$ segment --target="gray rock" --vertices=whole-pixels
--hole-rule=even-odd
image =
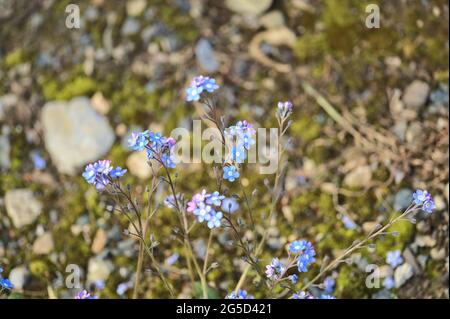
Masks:
[[[54,243],[52,235],[50,232],[46,232],[37,238],[33,244],[33,253],[37,255],[46,255],[50,253],[54,248]]]
[[[407,263],[403,263],[403,264],[396,268],[394,275],[395,282],[396,286],[396,288],[398,288],[402,286],[414,275],[413,266]]]
[[[285,21],[282,13],[278,10],[274,10],[269,12],[261,17],[259,21],[262,25],[268,29],[272,29],[281,27],[285,25]]]
[[[79,97],[67,102],[48,102],[44,107],[42,111],[42,120],[45,144],[48,151],[59,172],[67,174],[74,175],[81,166],[90,162],[97,160],[102,156],[108,152],[114,141],[115,136],[113,130],[108,122],[107,118],[95,111],[86,97]]]
[[[267,10],[270,6],[273,0],[256,0],[258,1],[252,0],[226,0],[225,5],[231,10],[238,13],[245,15],[258,15],[262,13]]]
[[[113,270],[114,266],[112,262],[108,260],[103,259],[99,257],[93,257],[89,259],[88,266],[88,270],[87,279],[88,283],[93,283],[98,280],[101,280],[106,281]]]
[[[395,196],[394,201],[394,205],[393,205],[395,210],[398,211],[402,210],[406,208],[411,204],[413,192],[409,189],[405,188],[402,188]]]
[[[430,86],[425,82],[419,80],[415,80],[409,85],[408,85],[404,92],[403,97],[403,101],[407,107],[412,109],[417,110],[424,105],[426,101],[430,91]]]
[[[420,147],[423,143],[425,135],[424,134],[422,126],[419,122],[413,122],[408,128],[406,132],[406,140],[409,145],[416,147]]]
[[[9,279],[14,286],[14,288],[18,290],[22,290],[25,286],[30,278],[30,274],[28,270],[25,266],[18,266],[20,267],[13,268],[10,273],[9,275]]]
[[[197,61],[201,67],[210,73],[217,71],[219,67],[219,63],[217,59],[212,46],[210,42],[205,38],[201,38],[198,42],[196,46],[195,51]]]
[[[358,188],[356,187],[363,187],[369,184],[371,180],[372,176],[372,170],[370,166],[366,165],[367,166],[359,166],[354,169],[347,174],[344,179],[344,183],[346,186]]]
[[[140,27],[140,25],[139,21],[133,18],[127,18],[123,24],[122,27],[121,31],[122,35],[127,36],[135,34],[139,31]]]
[[[20,228],[27,225],[33,223],[42,212],[42,204],[34,197],[33,192],[29,189],[15,189],[7,192],[5,196],[5,203],[7,212],[16,228]]]
[[[10,165],[10,149],[11,149],[9,140],[8,136],[2,135],[0,135],[0,169],[9,169]]]
[[[138,16],[143,13],[143,12],[147,5],[145,0],[131,0],[127,2],[126,5],[127,14],[131,16]]]

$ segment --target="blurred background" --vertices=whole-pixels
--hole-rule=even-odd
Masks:
[[[82,271],[81,285],[102,298],[130,297],[137,252],[136,242],[121,233],[128,226],[125,219],[107,212],[108,198],[98,193],[80,177],[85,163],[105,157],[129,170],[124,182],[134,184],[136,194],[143,194],[151,174],[143,154],[129,152],[124,146],[129,131],[149,128],[167,134],[176,127],[190,128],[192,119],[199,119],[202,109],[184,102],[184,89],[194,75],[212,75],[220,85],[219,108],[229,123],[245,118],[259,127],[275,127],[275,107],[278,100],[292,100],[294,107],[289,167],[283,186],[285,191],[277,207],[278,219],[272,227],[262,260],[268,263],[272,257],[283,255],[286,242],[302,237],[313,242],[319,259],[311,272],[317,272],[326,255],[332,258],[379,223],[385,222],[409,205],[415,188],[424,188],[434,195],[437,209],[432,215],[420,214],[415,225],[404,221],[394,227],[398,235],[381,237],[372,250],[363,250],[330,274],[335,279],[334,295],[338,298],[448,298],[448,237],[449,80],[448,1],[272,0],[143,0],[105,1],[0,0],[0,265],[16,287],[10,298],[73,298],[74,292],[65,286],[66,266],[76,263]],[[160,242],[156,254],[180,297],[201,297],[200,287],[189,283],[180,245],[171,235],[177,218],[166,208],[161,209],[153,222],[154,237]],[[219,267],[209,272],[210,297],[223,298],[236,283],[244,266],[239,250],[226,244],[230,236],[219,232],[213,246]],[[215,188],[214,172],[199,165],[183,165],[179,171],[178,184],[188,198],[203,187]],[[250,193],[257,188],[259,198],[254,207],[257,219],[263,220],[270,199],[262,182],[271,176],[257,175],[250,165],[243,172],[242,183]],[[370,289],[365,286],[367,264],[379,265],[381,278],[393,274],[396,285],[393,289]],[[154,298],[169,297],[157,277],[146,271],[142,285],[141,297]],[[366,27],[367,5],[377,4],[380,11],[379,29]],[[200,226],[193,236],[196,253],[203,257],[208,230]],[[386,253],[400,248],[405,264],[394,270],[385,264]],[[65,11],[70,2],[79,8],[79,29],[69,15],[77,11]],[[265,294],[250,281],[243,287],[258,298]],[[156,194],[160,202],[169,194],[163,187]]]

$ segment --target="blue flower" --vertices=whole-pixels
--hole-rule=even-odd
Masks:
[[[403,263],[403,259],[401,255],[401,251],[399,250],[395,250],[393,251],[389,251],[387,254],[386,261],[391,267],[395,268]]]
[[[327,294],[322,294],[319,299],[336,299],[334,296]]]
[[[101,160],[92,164],[88,164],[85,168],[85,170],[82,174],[83,178],[90,184],[94,184],[99,191],[104,188],[110,184],[112,178],[118,178],[124,175],[127,170],[120,167],[115,168],[110,165],[112,161],[106,160]]]
[[[186,100],[189,102],[194,101],[198,101],[200,98],[201,94],[205,91],[211,93],[218,89],[219,87],[216,83],[215,79],[203,76],[195,76],[191,82],[189,87],[185,89],[186,95]]]
[[[231,153],[231,160],[237,163],[242,163],[245,161],[246,157],[246,153],[245,148],[238,145],[237,146],[233,146]]]
[[[207,217],[207,226],[211,229],[216,228],[221,226],[221,222],[223,215],[223,213],[219,211],[212,210],[210,214]]]
[[[176,163],[175,163],[172,155],[171,154],[163,153],[161,156],[161,160],[164,166],[166,166],[168,168],[174,168],[176,167]]]
[[[133,132],[128,140],[128,144],[129,148],[135,151],[140,151],[144,150],[144,149],[148,143],[149,131],[143,131],[145,132],[137,133]]]
[[[172,193],[171,195],[167,196],[165,200],[164,199],[164,203],[168,208],[173,209],[175,208],[176,202],[174,197]],[[182,196],[181,194],[177,194],[176,197],[178,202],[180,202],[182,200]]]
[[[329,293],[333,292],[335,284],[335,279],[333,277],[329,276],[327,277],[326,277],[323,284],[324,284],[324,288],[327,293]]]
[[[75,297],[75,299],[98,299],[98,297],[94,296],[93,296],[88,292],[86,290],[82,290],[82,291],[78,293]]]
[[[395,287],[395,281],[392,276],[389,276],[385,278],[383,282],[383,286],[387,289],[393,289],[391,288]]]
[[[211,205],[220,206],[222,201],[225,197],[226,196],[220,195],[221,194],[217,191],[215,191],[206,199],[206,203]]]
[[[41,152],[35,151],[33,151],[30,155],[31,158],[33,163],[34,167],[39,170],[44,170],[46,167],[46,162],[45,160],[40,153]]]
[[[226,299],[254,299],[254,297],[248,294],[246,290],[243,290],[239,289],[237,295],[234,291],[230,293],[230,294],[226,296]]]
[[[274,280],[275,280],[279,279],[282,274],[285,270],[285,267],[283,263],[277,258],[273,258],[270,265],[266,265],[266,270],[265,272],[268,278]]]
[[[111,162],[107,160],[102,160],[96,162],[92,164],[88,164],[85,168],[85,170],[82,174],[83,178],[90,184],[95,185],[97,189],[102,189],[107,186],[110,182],[108,178],[110,172],[114,169],[110,165]]]
[[[292,284],[296,284],[298,281],[298,276],[295,274],[289,276],[290,279]]]
[[[0,276],[0,287],[3,289],[7,290],[11,290],[15,287],[14,286],[9,279],[5,278],[1,278]]]
[[[222,205],[221,207],[224,212],[229,213],[233,213],[239,209],[239,205],[237,201],[234,197],[229,197],[231,198],[226,198],[222,201]]]
[[[295,293],[293,294],[292,298],[295,299],[315,299],[314,296],[309,293],[303,291],[299,291],[301,292]]]
[[[113,178],[119,178],[123,176],[127,171],[127,169],[123,169],[119,166],[111,170],[110,175]]]
[[[425,190],[417,189],[413,194],[413,200],[416,205],[421,205],[425,202],[431,199],[431,195]]]
[[[194,210],[194,215],[196,215],[199,222],[202,222],[206,220],[209,220],[210,217],[209,216],[214,210],[210,205],[206,205],[204,202],[198,204],[197,209]]]
[[[311,243],[305,240],[298,240],[300,241],[295,241],[290,244],[288,249],[292,253],[296,254],[300,254],[298,257],[297,263],[298,269],[301,272],[307,272],[307,266],[313,262],[315,261],[315,251],[313,248]]]
[[[236,167],[234,166],[225,166],[224,168],[224,172],[223,177],[224,179],[230,181],[230,182],[234,182],[240,175],[237,171]]]
[[[436,207],[436,206],[433,200],[432,199],[428,199],[430,200],[425,201],[422,206],[422,209],[426,212],[430,214],[431,214]]]
[[[289,246],[289,251],[296,254],[302,252],[306,247],[306,243],[308,243],[304,240],[295,240],[297,241],[293,241]]]
[[[344,215],[341,220],[344,224],[344,226],[348,229],[354,230],[357,226],[351,218],[350,220],[350,217],[346,215]]]
[[[290,101],[287,101],[283,102],[278,102],[278,106],[277,104],[278,109],[277,111],[279,115],[281,118],[285,118],[289,116],[292,112],[293,105],[292,104]]]

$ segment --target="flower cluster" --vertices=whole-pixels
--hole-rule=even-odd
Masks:
[[[96,296],[92,296],[88,291],[84,290],[80,291],[77,295],[76,293],[75,299],[98,299],[98,297]]]
[[[403,259],[401,255],[401,251],[399,250],[395,250],[393,251],[389,251],[387,254],[386,261],[391,267],[395,268],[403,263]]]
[[[256,143],[255,139],[256,131],[251,124],[244,120],[238,122],[234,125],[229,127],[224,130],[224,134],[226,142],[229,147],[228,161],[231,161],[232,165],[228,165],[224,167],[223,178],[233,183],[240,175],[237,169],[237,164],[243,163],[247,157],[247,152],[250,148],[250,147]]]
[[[299,291],[301,292],[295,293],[292,295],[292,299],[337,299],[333,296],[328,294],[323,294],[321,295],[317,298],[313,295],[309,293],[304,291]]]
[[[226,296],[226,299],[254,299],[254,296],[248,294],[246,290],[243,290],[239,289],[237,295],[234,291],[230,293],[230,294]]]
[[[425,212],[430,213],[436,208],[436,206],[430,193],[429,193],[425,190],[424,190],[419,189],[414,192],[413,197],[413,201],[415,205],[421,206],[421,207]]]
[[[2,277],[3,269],[4,268],[0,267],[0,292],[4,290],[11,290],[15,287],[14,286],[9,279],[5,278]]]
[[[282,264],[278,258],[273,258],[271,264],[266,266],[266,270],[265,272],[268,278],[269,279],[273,280],[277,280],[282,276],[285,271],[286,267]]]
[[[284,118],[286,118],[291,115],[293,107],[293,105],[290,101],[287,101],[283,102],[278,102],[277,108],[278,106],[277,112],[278,116],[283,119]]]
[[[386,262],[394,269],[401,265],[404,261],[401,255],[401,251],[399,250],[395,250],[393,251],[389,251],[387,254],[386,258]],[[395,282],[394,278],[390,275],[385,278],[383,282],[383,286],[387,289],[391,289],[395,286]]]
[[[127,170],[120,167],[115,167],[115,168],[111,166],[111,161],[107,160],[101,160],[91,164],[88,164],[85,168],[85,170],[82,175],[85,180],[90,184],[94,184],[99,191],[104,188],[111,183],[113,179],[119,178],[123,176],[127,171]]]
[[[210,194],[203,190],[203,191],[194,195],[191,200],[187,204],[187,211],[194,214],[197,218],[199,222],[207,222],[207,224],[210,229],[220,227],[223,216],[222,210],[228,213],[231,213],[237,210],[239,206],[234,198],[226,198],[217,191]]]
[[[147,156],[148,160],[155,158],[162,164],[168,168],[175,168],[176,166],[174,159],[174,152],[173,150],[176,143],[175,138],[162,136],[160,133],[155,133],[147,130],[139,133],[133,132],[128,140],[128,145],[132,150],[137,151],[141,151],[145,149],[147,152]]]
[[[212,93],[220,87],[216,84],[216,83],[215,79],[208,77],[200,75],[193,78],[191,82],[189,87],[185,89],[186,95],[186,100],[189,102],[193,101],[197,101],[199,100],[202,93],[206,91],[207,92]]]
[[[315,257],[316,253],[311,243],[305,240],[293,241],[289,246],[289,252],[293,253],[293,254],[297,255],[297,266],[299,272],[308,272],[307,266],[315,261]]]

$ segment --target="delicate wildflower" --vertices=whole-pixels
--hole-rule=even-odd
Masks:
[[[329,293],[333,292],[335,284],[335,279],[333,277],[329,276],[325,278],[323,285],[326,292]]]
[[[221,194],[217,191],[215,191],[206,199],[206,203],[209,204],[217,206],[220,206],[222,201],[225,197],[226,196],[220,195]]]
[[[391,288],[395,287],[395,281],[392,276],[388,276],[384,279],[383,284],[383,286],[387,289],[393,289]]]
[[[32,161],[35,168],[39,170],[44,170],[46,167],[46,162],[45,160],[40,153],[41,152],[36,151],[32,151],[30,155]]]
[[[211,229],[216,228],[221,226],[221,221],[223,217],[223,213],[222,212],[213,210],[207,217],[207,226]]]
[[[104,188],[111,183],[111,178],[118,178],[124,175],[127,170],[120,167],[113,168],[111,165],[111,161],[107,160],[101,160],[92,164],[88,164],[85,168],[85,170],[82,175],[85,180],[90,184],[94,184],[99,191]]]
[[[256,142],[254,138],[256,131],[253,127],[248,121],[244,120],[245,121],[239,121],[234,125],[227,128],[224,131],[226,142],[230,150],[229,159],[237,163],[243,163],[247,156],[247,150],[249,150],[251,146],[255,144]]]
[[[206,204],[202,202],[198,204],[197,209],[194,210],[194,215],[196,215],[199,222],[202,222],[210,219],[210,215],[215,213],[214,209],[209,205],[206,205]]]
[[[7,290],[11,290],[15,287],[14,286],[9,279],[5,278],[1,278],[1,275],[0,278],[0,288],[3,289]]]
[[[237,295],[234,291],[230,293],[230,294],[226,296],[226,299],[254,299],[254,297],[248,294],[246,290],[243,290],[239,289]]]
[[[271,264],[266,266],[266,274],[269,279],[276,280],[280,278],[285,269],[285,267],[280,261],[278,258],[273,258],[271,262]]]
[[[229,197],[231,198],[226,198],[222,201],[222,205],[221,207],[224,212],[229,213],[233,213],[239,209],[239,205],[237,201],[234,197]]]
[[[240,147],[239,145],[233,147],[231,153],[231,157],[232,161],[233,161],[240,164],[244,162],[246,158],[246,152],[244,147]]]
[[[230,181],[230,182],[234,182],[240,175],[235,166],[225,166],[224,168],[224,172],[223,177],[224,179]]]
[[[174,209],[176,204],[175,198],[172,193],[171,195],[170,193],[169,197],[168,195],[164,201],[164,205],[169,208],[172,209]],[[176,197],[178,202],[181,201],[183,195],[179,194],[178,193]]]
[[[289,251],[293,253],[298,253],[302,252],[305,248],[306,241],[302,240],[298,240],[293,242],[289,245]]]
[[[128,145],[132,150],[136,151],[140,151],[144,150],[149,141],[148,140],[149,135],[149,131],[143,131],[145,132],[135,133],[137,132],[132,132],[130,137],[128,140]]]
[[[413,200],[416,205],[421,205],[425,202],[431,199],[431,195],[425,190],[417,189],[413,194]]]
[[[122,296],[126,293],[127,290],[131,288],[131,286],[129,282],[122,282],[124,283],[119,283],[116,289],[116,291],[117,295]]]
[[[348,229],[354,230],[357,226],[354,222],[349,216],[345,215],[341,218],[341,219],[344,224],[344,226]]]
[[[436,206],[433,200],[431,199],[429,199],[422,205],[422,209],[426,212],[430,214],[431,214],[436,207]]]
[[[401,255],[401,251],[399,250],[395,250],[393,251],[389,251],[387,254],[386,261],[391,267],[395,268],[403,263],[403,259]]]
[[[178,253],[174,253],[165,260],[166,265],[170,266],[174,264],[179,258],[179,254]]]
[[[101,290],[103,290],[105,288],[105,284],[104,280],[96,280],[94,283],[96,289]]]
[[[306,292],[302,291],[301,291],[297,293],[294,293],[292,297],[294,299],[315,299],[314,296]]]
[[[127,169],[123,169],[119,166],[111,170],[110,175],[113,178],[119,178],[123,176],[127,171]]]
[[[201,94],[205,91],[211,93],[218,89],[219,87],[216,83],[215,79],[209,77],[203,76],[200,75],[193,78],[191,82],[189,87],[185,89],[186,95],[186,100],[189,102],[194,101],[198,101],[200,98]]]
[[[322,294],[319,299],[335,299],[337,298],[333,296],[328,294]]]
[[[432,213],[436,206],[430,193],[429,193],[425,190],[417,189],[413,194],[413,200],[414,204],[421,206],[421,207],[424,211],[428,213]]]
[[[292,112],[293,106],[291,102],[290,101],[287,101],[283,102],[278,102],[278,113],[281,118],[285,118],[289,116]]]
[[[305,240],[299,240],[291,243],[288,248],[290,252],[295,254],[299,254],[297,262],[298,270],[301,272],[307,272],[307,266],[316,260],[315,259],[314,257],[316,253],[311,243]]]
[[[88,292],[86,290],[82,290],[82,291],[78,293],[75,297],[75,299],[97,299],[97,297],[95,296],[93,296]]]
[[[296,284],[298,281],[298,276],[295,274],[291,275],[290,274],[289,279],[290,279],[292,284]]]

